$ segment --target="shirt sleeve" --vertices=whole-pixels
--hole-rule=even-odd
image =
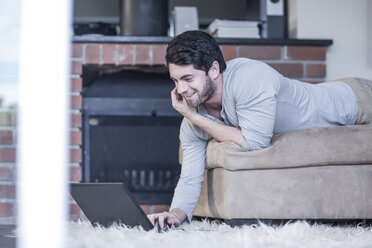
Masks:
[[[181,146],[183,153],[182,166],[180,178],[177,184],[170,209],[178,208],[183,210],[187,216],[187,221],[191,221],[192,214],[200,195],[204,175],[206,160],[206,150],[208,135],[196,126],[191,124],[186,118],[184,118],[181,125],[180,132],[180,136]]]
[[[242,148],[248,151],[253,150],[257,150],[269,147],[273,133],[276,114],[277,98],[277,93],[279,89],[279,80],[277,74],[272,68],[266,65],[262,65],[254,70],[247,71],[243,71],[242,75],[238,75],[235,79],[234,86],[234,91],[235,105],[239,123],[244,139]]]

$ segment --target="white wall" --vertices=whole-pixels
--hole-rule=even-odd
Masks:
[[[327,79],[335,79],[344,77],[355,76],[372,79],[372,0],[297,0],[297,38],[322,39],[333,39],[334,44],[329,47],[327,55]]]

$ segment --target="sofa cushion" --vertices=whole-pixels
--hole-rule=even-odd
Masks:
[[[305,167],[298,168],[249,170],[234,171],[218,168],[206,171],[199,199],[193,214],[197,216],[227,219],[345,219],[372,219],[372,179],[372,164],[366,165],[348,165]]]
[[[234,143],[230,142],[218,142],[215,140],[209,140],[207,148],[207,168],[224,168],[230,170],[263,169],[300,167],[324,165],[337,165],[372,164],[372,125],[354,125],[352,126],[340,126],[299,130],[282,134],[274,135],[270,147],[261,150],[253,151],[246,151]]]

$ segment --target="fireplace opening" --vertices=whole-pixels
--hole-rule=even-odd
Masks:
[[[83,182],[123,182],[139,204],[170,204],[176,184],[180,174],[181,167],[178,161],[179,139],[179,128],[182,118],[171,106],[170,93],[174,86],[167,74],[132,70],[124,70],[117,72],[104,74],[93,80],[83,92]]]

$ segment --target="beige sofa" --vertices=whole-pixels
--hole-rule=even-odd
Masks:
[[[270,147],[259,151],[246,152],[234,143],[210,141],[207,148],[207,167],[200,197],[194,212],[194,216],[223,219],[228,222],[244,220],[286,220],[290,219],[335,220],[372,219],[372,125],[358,125],[308,129],[291,132],[274,136]]]

